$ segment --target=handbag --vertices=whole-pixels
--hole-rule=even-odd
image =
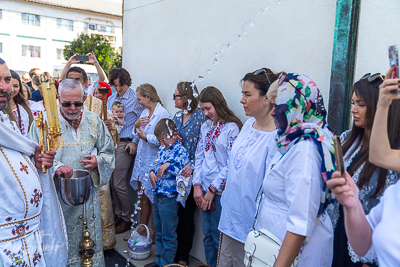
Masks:
[[[246,267],[273,267],[278,256],[282,243],[282,241],[272,233],[265,229],[255,230],[255,226],[261,204],[262,196],[261,196],[259,201],[257,210],[252,229],[248,234],[246,240],[244,248],[245,252],[244,263]],[[302,249],[301,248],[294,261],[290,267],[296,267],[298,263],[300,257],[302,253]],[[262,184],[257,195],[256,200],[258,199],[262,189]],[[308,242],[309,237],[306,237],[305,242]]]

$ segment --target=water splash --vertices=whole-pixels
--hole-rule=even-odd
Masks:
[[[191,111],[191,104],[192,100],[190,99],[188,99],[187,102],[188,102],[187,106],[187,110],[190,111]]]
[[[188,114],[188,110],[184,109],[186,110],[183,110],[183,114],[186,114],[184,115]]]
[[[199,82],[204,80],[204,77],[202,76],[198,76],[198,80]]]
[[[210,73],[211,73],[211,69],[207,69],[207,72]]]

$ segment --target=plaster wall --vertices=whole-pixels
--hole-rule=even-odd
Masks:
[[[197,0],[189,1],[167,0],[169,1],[139,0],[135,1],[125,1],[124,11],[123,66],[131,73],[133,81],[132,87],[136,88],[139,84],[147,82],[155,86],[164,104],[172,116],[176,111],[172,99],[172,94],[178,82],[184,80],[195,81],[200,90],[209,85],[215,86],[221,90],[233,111],[244,121],[247,119],[239,102],[241,95],[240,81],[247,72],[251,72],[265,66],[276,72],[281,71],[304,73],[313,79],[320,88],[327,103],[330,82],[331,64],[335,19],[336,1],[257,0],[247,1],[232,0],[228,1]],[[197,214],[196,233],[192,255],[205,262],[199,213]]]
[[[361,78],[364,74],[369,73],[373,74],[378,72],[384,74],[389,70],[388,46],[392,45],[396,45],[400,46],[400,37],[397,33],[399,28],[400,6],[397,1],[391,1],[387,0],[383,1],[363,0],[362,2],[360,14],[356,64],[355,73],[355,81]]]

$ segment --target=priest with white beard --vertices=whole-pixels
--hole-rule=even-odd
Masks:
[[[40,155],[41,147],[34,142],[24,137],[15,122],[10,121],[8,117],[3,111],[7,106],[10,100],[12,88],[10,71],[4,61],[0,58],[0,185],[0,266],[33,266],[37,267],[48,266],[66,266],[68,250],[67,243],[66,229],[61,209],[56,194],[51,171],[44,174],[41,169],[42,164],[48,168],[52,167],[56,152],[49,151]]]
[[[57,149],[53,168],[56,175],[62,175],[66,178],[70,178],[73,174],[73,170],[85,169],[90,170],[93,183],[91,190],[89,199],[85,205],[88,219],[87,222],[88,229],[95,243],[93,261],[93,266],[105,266],[103,253],[101,220],[99,198],[99,187],[108,183],[115,165],[114,158],[114,144],[111,136],[107,128],[104,123],[97,114],[82,108],[84,100],[84,91],[80,82],[73,79],[66,79],[60,83],[58,92],[60,105],[59,112],[61,131],[61,138],[64,144]],[[60,201],[65,218],[67,227],[69,252],[68,257],[67,266],[81,266],[81,260],[79,244],[82,239],[83,220],[80,218],[83,214],[83,205],[79,206],[69,206]],[[33,123],[28,137],[37,142],[39,139],[39,130]],[[43,117],[46,118],[46,112]]]

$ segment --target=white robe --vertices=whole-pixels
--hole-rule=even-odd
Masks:
[[[16,124],[10,121],[7,115],[0,111],[0,164],[1,168],[0,177],[0,266],[7,266],[37,266],[65,266],[68,252],[66,230],[61,209],[56,196],[54,185],[49,173],[45,174],[36,168],[30,157],[34,155],[37,144],[29,140],[21,135]]]

